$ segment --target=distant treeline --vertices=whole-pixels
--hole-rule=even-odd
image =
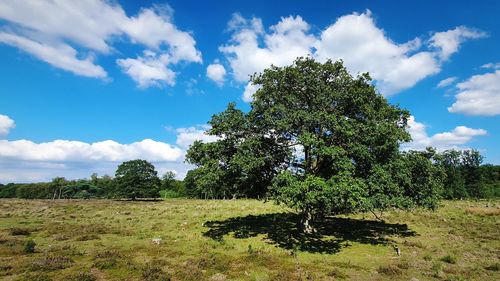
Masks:
[[[147,180],[147,184],[140,187],[134,185],[145,175],[136,175],[135,170],[129,168],[125,174],[118,173],[113,177],[107,175],[100,177],[93,173],[89,179],[67,180],[62,177],[54,178],[51,182],[31,183],[18,183],[0,184],[0,198],[47,199],[131,198],[163,198],[186,197],[208,199],[229,199],[235,197],[235,194],[229,194],[219,186],[207,186],[201,187],[196,185],[196,170],[191,170],[183,181],[174,179],[175,173],[168,172],[158,179],[155,171],[149,172]],[[426,153],[436,166],[440,167],[444,189],[440,192],[444,199],[489,198],[500,198],[500,165],[482,164],[483,158],[477,150],[448,150],[438,153],[430,149]],[[239,191],[236,197],[259,198],[262,194],[252,194],[248,189]],[[140,163],[139,167],[153,166],[143,160],[134,160],[123,163],[120,167],[132,163]]]
[[[123,198],[132,198],[123,192],[119,186],[119,181],[115,178],[107,175],[99,177],[95,173],[89,179],[67,180],[62,177],[54,178],[51,182],[31,183],[11,183],[4,185],[0,183],[0,198],[44,199],[79,199],[102,198],[116,199]],[[145,197],[162,198],[185,197],[186,195],[183,181],[176,180],[173,173],[168,172],[160,179],[158,179],[158,185],[150,186],[149,193]]]
[[[433,157],[435,164],[440,166],[444,172],[443,179],[443,187],[442,197],[446,199],[484,198],[500,197],[500,166],[488,164],[482,165],[483,157],[477,150],[447,150],[440,153],[435,153]]]

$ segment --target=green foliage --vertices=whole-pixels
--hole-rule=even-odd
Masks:
[[[187,175],[186,186],[189,195],[204,198],[221,198],[252,197],[256,198],[264,196],[272,179],[276,174],[276,168],[287,156],[287,151],[276,144],[273,138],[260,128],[254,126],[252,118],[235,107],[235,103],[230,103],[225,111],[213,116],[209,123],[211,127],[209,134],[219,137],[218,141],[210,143],[195,142],[188,151],[186,156],[187,162],[199,167]]]
[[[188,151],[187,160],[198,167],[186,176],[186,187],[193,194],[219,198],[226,194],[264,195],[269,185],[269,193],[278,203],[282,203],[303,213],[306,221],[315,216],[343,214],[392,208],[407,208],[419,206],[433,208],[437,207],[438,191],[441,186],[440,173],[426,153],[399,153],[399,143],[411,140],[406,128],[409,112],[389,104],[385,98],[376,92],[368,74],[352,77],[343,65],[342,61],[319,63],[310,58],[298,58],[292,66],[270,68],[252,77],[251,82],[259,87],[254,96],[250,112],[244,114],[231,103],[225,111],[212,117],[208,133],[219,137],[218,141],[211,143],[195,142]]]
[[[26,253],[34,253],[35,251],[36,244],[32,239],[28,240],[24,243],[23,252]]]
[[[445,173],[443,197],[447,199],[480,198],[491,198],[500,196],[500,166],[486,165],[481,166],[483,158],[479,152],[475,150],[456,150],[452,149],[439,153],[434,156],[435,162],[444,169]]]
[[[457,260],[456,257],[455,257],[451,255],[445,255],[447,256],[443,256],[440,260],[444,262],[452,264],[456,264]]]
[[[17,185],[13,183],[10,183],[5,185],[1,184],[0,185],[0,198],[15,198],[16,196],[16,192],[18,185]]]
[[[130,198],[134,200],[137,198],[153,198],[158,196],[160,185],[160,181],[154,166],[150,163],[144,160],[130,160],[119,165],[115,174],[115,196],[123,198]]]
[[[165,199],[168,198],[176,198],[185,197],[186,195],[186,191],[185,186],[183,181],[176,180],[175,177],[175,173],[170,171],[167,171],[162,177],[160,185],[161,185],[161,189],[159,192],[160,197]]]
[[[173,190],[172,190],[166,189],[168,190],[160,190],[159,193],[160,197],[164,199],[173,198],[179,198],[184,197],[184,195],[180,193]]]

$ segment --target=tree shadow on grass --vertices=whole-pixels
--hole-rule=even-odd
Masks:
[[[416,232],[410,230],[406,224],[393,224],[377,221],[332,217],[325,218],[324,220],[315,222],[311,225],[315,226],[316,232],[311,234],[304,233],[301,228],[300,219],[299,215],[291,213],[274,213],[276,214],[251,215],[243,217],[236,217],[221,221],[209,221],[205,223],[205,227],[211,228],[202,234],[222,243],[224,236],[232,234],[236,238],[240,239],[265,235],[265,241],[269,243],[288,250],[296,250],[314,253],[326,253],[331,254],[338,253],[342,247],[349,246],[350,242],[356,242],[375,245],[380,244],[386,244],[390,241],[385,236],[399,236],[404,237],[415,236]]]

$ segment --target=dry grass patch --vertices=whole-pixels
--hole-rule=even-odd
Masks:
[[[468,214],[484,216],[496,216],[500,215],[500,208],[484,207],[469,207],[465,209],[465,213]]]

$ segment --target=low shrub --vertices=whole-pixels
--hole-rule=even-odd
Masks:
[[[36,244],[32,239],[28,240],[24,243],[23,252],[26,253],[34,253],[35,251]]]
[[[454,264],[458,261],[457,260],[456,257],[455,257],[451,255],[445,255],[447,256],[443,256],[440,260],[447,263]]]

